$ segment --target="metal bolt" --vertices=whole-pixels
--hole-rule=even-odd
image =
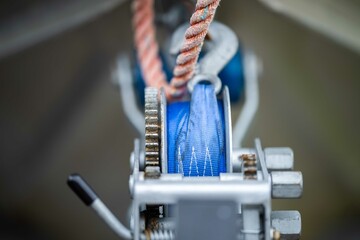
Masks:
[[[130,156],[130,168],[131,172],[133,172],[135,163],[135,156],[133,151]]]
[[[301,231],[301,216],[299,212],[297,211],[273,211],[271,214],[271,222],[272,228],[276,229],[276,231],[274,232],[278,232],[281,237],[279,238],[282,239],[291,240],[300,239]]]
[[[145,167],[145,154],[142,150],[139,155],[139,169],[140,171],[144,171]]]
[[[302,174],[301,172],[287,171],[276,171],[269,173],[271,174],[272,184],[272,197],[275,198],[297,198],[301,197],[303,190],[303,179]]]
[[[131,197],[133,197],[134,189],[134,184],[135,178],[134,180],[134,175],[130,175],[129,180],[129,190]]]
[[[269,171],[282,170],[292,170],[294,165],[294,156],[293,152],[291,148],[283,147],[279,148],[265,148],[264,150],[266,165]]]

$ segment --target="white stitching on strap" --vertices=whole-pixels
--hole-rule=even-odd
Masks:
[[[179,145],[178,151],[177,158],[178,172],[182,174],[183,176],[184,174],[183,167],[183,163],[181,155],[181,150]]]
[[[189,172],[188,176],[192,176],[191,175],[193,160],[195,161],[196,170],[197,176],[200,176],[198,168],[198,164],[197,160],[194,145],[192,148],[191,162],[190,160]]]
[[[214,176],[213,168],[212,164],[211,157],[208,146],[206,147],[205,162],[204,167],[204,171],[203,175],[205,176],[206,162],[209,161],[211,173],[211,176]]]

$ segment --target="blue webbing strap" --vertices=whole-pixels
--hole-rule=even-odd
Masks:
[[[220,172],[226,172],[225,149],[225,132],[223,107],[221,102],[217,100],[213,85],[199,84],[195,86],[192,95],[191,102],[176,102],[168,105],[167,109],[168,143],[168,173],[181,173],[185,176],[218,176]]]

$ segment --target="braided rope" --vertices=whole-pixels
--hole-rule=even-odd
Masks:
[[[192,16],[190,20],[190,24],[189,28],[185,31],[185,39],[183,43],[179,54],[176,60],[176,65],[173,71],[174,76],[171,81],[171,86],[178,89],[183,89],[188,81],[194,75],[195,71],[196,64],[204,41],[205,36],[207,35],[210,24],[214,17],[217,8],[221,0],[199,0],[196,5],[195,11]]]
[[[157,43],[154,22],[154,15],[153,6],[154,0],[134,0],[133,5],[133,24],[135,35],[135,46],[137,50],[137,55],[145,82],[149,86],[160,88],[164,86],[168,99],[182,97],[186,91],[186,84],[194,74],[196,65],[204,40],[219,4],[221,0],[198,0],[193,14],[190,20],[190,25],[185,34],[185,38],[176,61],[176,65],[173,71],[173,76],[170,85],[166,82],[166,77],[162,69],[162,65],[161,60],[158,55],[159,48]]]
[[[133,25],[135,37],[135,46],[137,50],[137,55],[140,66],[146,85],[159,88],[168,85],[166,80],[166,76],[162,70],[162,64],[161,60],[158,55],[159,46],[156,40],[156,36],[154,22],[154,15],[153,6],[154,0],[134,0],[132,5],[134,14],[133,17]]]

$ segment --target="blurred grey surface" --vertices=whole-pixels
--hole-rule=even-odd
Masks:
[[[122,51],[132,52],[132,38],[130,4],[126,3],[84,23],[1,59],[0,68],[0,239],[116,239],[115,235],[87,208],[80,202],[66,186],[67,175],[73,172],[80,172],[121,220],[125,221],[127,208],[130,201],[128,191],[129,157],[136,134],[122,112],[117,89],[111,83],[111,74],[117,57]],[[238,35],[244,47],[253,49],[263,60],[264,73],[260,83],[261,96],[259,111],[246,139],[245,146],[251,146],[254,137],[261,137],[264,147],[289,146],[294,150],[295,169],[304,172],[304,194],[302,200],[276,200],[273,207],[280,210],[297,209],[302,213],[302,239],[359,239],[360,209],[360,161],[357,150],[360,145],[360,107],[360,55],[355,51],[322,34],[310,29],[291,19],[272,11],[258,1],[222,1],[217,14],[218,19],[231,27]],[[233,107],[234,118],[239,111],[241,104]]]
[[[37,43],[44,41],[51,37],[64,31],[75,27],[86,21],[88,21],[103,13],[108,11],[124,2],[124,0],[66,0],[60,1],[56,0],[48,1],[35,0],[29,1],[18,0],[16,1],[4,1],[1,3],[0,18],[3,22],[0,26],[0,58],[5,57],[32,46]]]
[[[321,33],[346,46],[354,51],[360,52],[360,30],[359,26],[360,20],[360,1],[356,0],[291,0],[259,0],[261,1],[275,11],[279,13],[284,14]]]

